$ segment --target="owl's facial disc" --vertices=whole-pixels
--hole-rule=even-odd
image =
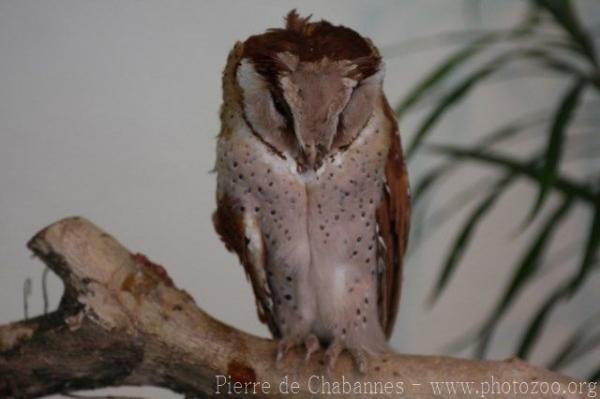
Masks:
[[[358,81],[345,76],[338,64],[325,61],[315,63],[300,63],[293,71],[280,77],[279,81],[283,96],[289,107],[293,120],[293,128],[295,136],[307,166],[314,168],[319,166],[323,158],[331,152],[333,142],[338,130],[340,115],[346,106]]]
[[[378,72],[362,80],[353,73],[354,65],[351,61],[331,61],[326,58],[316,62],[300,62],[292,55],[285,53],[278,58],[285,64],[284,72],[272,79],[258,72],[250,60],[242,60],[237,71],[237,79],[242,89],[244,112],[250,125],[263,139],[284,152],[290,154],[307,167],[317,170],[324,158],[336,149],[350,144],[364,127],[373,111],[376,95],[380,92],[382,73]]]

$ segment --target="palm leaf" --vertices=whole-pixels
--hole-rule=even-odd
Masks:
[[[566,366],[574,361],[579,357],[589,354],[596,346],[600,345],[599,335],[597,334],[586,341],[586,337],[597,321],[598,314],[596,314],[594,318],[591,318],[582,324],[573,332],[550,362],[548,364],[548,368],[555,370]]]
[[[517,356],[523,359],[527,359],[545,324],[550,314],[554,307],[562,297],[562,291],[551,294],[537,312],[536,316],[532,320],[527,328],[525,333],[519,345],[517,352]]]
[[[449,219],[451,215],[458,211],[468,204],[470,199],[475,198],[475,194],[483,189],[491,185],[486,180],[477,182],[470,187],[463,190],[457,195],[449,200],[445,201],[445,205],[433,215],[427,219],[427,231],[431,233],[438,229]],[[415,210],[420,209],[420,205],[424,197],[431,189],[440,186],[440,181],[444,179],[461,164],[460,159],[454,158],[452,160],[444,163],[432,169],[419,179],[416,183],[412,191],[412,203]],[[528,129],[546,120],[546,117],[540,117],[540,113],[533,113],[523,117],[512,123],[498,129],[487,135],[480,141],[478,146],[490,146],[515,137],[519,135]],[[415,220],[413,232],[411,232],[411,248],[417,248],[421,239],[421,235],[423,228],[423,221],[424,211],[415,212]]]
[[[518,135],[527,129],[540,123],[546,120],[546,117],[541,117],[537,113],[520,119],[514,122],[504,126],[486,135],[475,147],[487,147],[496,144],[514,137]],[[419,179],[412,191],[412,197],[411,199],[413,204],[418,204],[431,188],[441,179],[457,168],[460,164],[460,157],[452,157],[452,160],[432,169]]]
[[[569,359],[571,355],[575,350],[580,342],[583,338],[587,329],[590,327],[584,324],[585,329],[581,328],[578,329],[574,332],[549,363],[547,368],[555,370],[558,369],[564,365],[568,364]]]
[[[575,44],[580,48],[580,52],[594,65],[597,66],[597,62],[595,50],[593,42],[591,38],[582,26],[573,7],[571,2],[567,0],[535,0],[535,3],[541,8],[547,11],[555,20],[570,36]]]
[[[408,110],[415,105],[437,85],[471,59],[482,51],[489,49],[490,45],[503,41],[520,38],[529,35],[538,24],[540,20],[537,13],[534,9],[517,28],[507,31],[488,32],[457,51],[453,53],[443,61],[423,78],[405,97],[395,109],[396,117],[400,117]]]
[[[577,107],[584,85],[582,80],[577,79],[562,99],[554,118],[551,128],[545,156],[544,166],[540,172],[540,186],[537,200],[529,217],[529,221],[533,220],[541,208],[546,198],[553,181],[556,177],[557,172],[560,161],[567,128]]]
[[[522,339],[517,352],[519,357],[527,358],[533,346],[538,338],[549,315],[556,305],[562,300],[567,299],[585,282],[595,263],[594,258],[599,246],[600,234],[600,207],[596,209],[591,223],[587,241],[579,270],[572,278],[553,292],[543,304],[538,311],[527,329]]]
[[[593,335],[583,339],[576,348],[569,356],[568,361],[573,361],[580,357],[586,356],[593,352],[600,347],[600,332]]]
[[[475,231],[479,224],[492,208],[494,204],[498,201],[508,184],[512,182],[516,176],[516,173],[512,172],[500,180],[484,199],[473,211],[467,219],[456,238],[446,259],[445,263],[439,276],[430,301],[435,302],[446,286],[451,276],[467,248]]]
[[[449,220],[466,206],[470,204],[471,200],[476,199],[478,194],[481,192],[486,192],[495,185],[490,183],[490,178],[486,176],[476,181],[463,189],[458,193],[452,197],[444,201],[444,205],[434,211],[427,221],[429,233],[434,233],[439,228],[443,226],[445,222]]]
[[[438,145],[430,144],[426,147],[434,152],[446,155],[456,156],[469,159],[494,166],[500,167],[506,170],[514,170],[522,176],[527,178],[534,183],[538,183],[539,168],[498,153],[484,153],[476,149],[464,149],[459,147],[447,145]],[[567,195],[571,195],[580,200],[586,202],[595,207],[598,203],[598,193],[590,186],[586,184],[578,182],[570,178],[558,175],[552,184],[552,188]]]
[[[544,219],[513,270],[510,280],[491,312],[477,329],[475,336],[470,335],[469,341],[477,343],[480,357],[485,353],[502,318],[509,310],[516,299],[542,271],[542,260],[554,235],[575,204],[582,204],[591,209],[593,216],[582,252],[579,267],[548,295],[534,312],[518,343],[516,353],[524,358],[530,355],[557,305],[567,300],[582,287],[591,272],[597,269],[597,254],[600,243],[600,190],[596,185],[597,172],[588,181],[587,176],[573,177],[561,174],[561,167],[572,153],[572,137],[566,133],[575,122],[575,115],[580,116],[584,91],[590,87],[597,89],[593,93],[600,93],[600,77],[594,43],[579,19],[571,2],[567,0],[531,0],[537,7],[529,8],[532,29],[526,29],[524,24],[508,32],[488,32],[453,53],[414,87],[396,109],[399,116],[424,105],[431,107],[424,116],[407,146],[407,158],[412,159],[444,116],[483,83],[494,82],[494,77],[504,77],[503,72],[516,61],[526,61],[528,66],[541,67],[542,72],[561,73],[573,81],[552,110],[548,128],[540,131],[547,135],[542,151],[520,158],[496,151],[495,146],[502,141],[515,137],[529,139],[523,133],[528,128],[516,121],[486,135],[472,147],[427,144],[425,148],[437,154],[450,157],[447,161],[427,172],[416,184],[414,203],[419,203],[460,165],[467,161],[495,168],[504,177],[493,184],[476,184],[470,189],[478,198],[480,189],[485,192],[463,223],[452,243],[433,290],[433,297],[437,298],[446,289],[475,235],[475,231],[513,180],[523,178],[535,186],[537,193],[532,202],[528,222],[537,217],[551,195],[560,195],[561,201]],[[552,360],[555,364],[562,365],[571,362],[597,345],[600,340],[588,339],[582,329],[577,329]],[[435,213],[439,225],[470,202],[474,195],[467,199],[462,193],[445,203],[441,210]],[[508,49],[500,53],[490,53],[489,61],[476,67],[457,79],[458,72],[500,43],[509,45]],[[551,29],[537,29],[541,24],[559,26],[558,35]],[[600,380],[600,368],[589,377]],[[442,92],[439,98],[429,94]],[[541,117],[534,125],[545,120]],[[545,13],[552,18],[542,18]]]
[[[445,113],[449,109],[456,104],[480,81],[484,79],[500,68],[504,63],[508,62],[511,58],[498,57],[494,62],[489,63],[476,71],[453,88],[452,90],[442,97],[438,103],[425,119],[417,130],[406,151],[406,155],[409,160],[412,157],[417,149],[428,133]]]
[[[516,60],[528,60],[541,61],[547,64],[552,63],[560,64],[563,67],[555,69],[561,72],[566,72],[570,74],[576,73],[584,79],[589,79],[577,71],[576,67],[555,59],[551,53],[547,51],[535,48],[522,48],[507,51],[495,57],[473,72],[457,84],[444,95],[440,99],[417,129],[414,136],[408,145],[406,152],[408,160],[413,156],[417,149],[442,116],[453,107],[468,94],[475,87],[484,80],[501,69],[508,64]]]
[[[528,282],[529,282],[540,268],[542,255],[550,242],[552,235],[556,232],[561,221],[566,215],[574,202],[572,196],[566,196],[562,202],[548,218],[517,266],[515,271],[506,290],[490,315],[489,319],[484,325],[481,331],[481,342],[478,347],[477,353],[479,357],[483,357],[489,346],[493,332],[500,320]]]
[[[572,296],[586,279],[588,275],[592,270],[596,264],[596,255],[600,246],[600,194],[596,196],[596,200],[594,214],[591,222],[587,240],[582,259],[578,272],[570,282],[569,282],[567,295]]]
[[[500,40],[504,35],[496,33],[491,33],[483,36],[467,46],[454,53],[432,71],[414,87],[399,105],[395,109],[396,116],[399,118],[426,95],[438,84],[447,77],[459,67],[465,63],[481,51],[487,49],[486,45]]]
[[[446,173],[448,172],[448,166],[455,167],[451,165],[444,164],[431,170],[424,176],[420,178],[415,187],[412,191],[411,196],[411,200],[413,204],[418,204],[425,195],[431,188],[435,187],[435,183]]]

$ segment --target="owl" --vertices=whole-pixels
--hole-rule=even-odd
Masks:
[[[299,16],[294,9],[287,15],[285,28],[268,30],[236,44],[230,53],[223,75],[223,100],[217,150],[217,208],[213,217],[215,228],[228,249],[237,253],[253,288],[259,317],[279,342],[276,357],[279,361],[292,347],[303,346],[307,357],[323,346],[326,367],[332,370],[340,353],[347,349],[362,372],[366,369],[369,355],[388,351],[387,340],[391,334],[398,309],[402,277],[402,263],[407,243],[410,216],[408,180],[396,121],[382,89],[384,67],[378,51],[371,41],[346,27],[333,25],[326,21],[314,22]]]

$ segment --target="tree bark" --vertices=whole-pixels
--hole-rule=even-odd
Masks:
[[[404,355],[391,353],[371,357],[366,374],[358,374],[349,356],[342,354],[332,374],[324,373],[321,351],[305,362],[300,348],[291,352],[281,363],[275,364],[276,343],[271,340],[255,337],[220,322],[200,309],[189,294],[175,287],[164,268],[151,262],[144,255],[131,253],[114,239],[85,219],[76,217],[62,220],[47,227],[30,240],[28,247],[64,281],[65,291],[57,311],[36,318],[0,326],[0,397],[28,398],[102,387],[131,385],[164,387],[191,397],[237,396],[276,397],[304,397],[341,395],[345,393],[358,397],[482,397],[491,395],[490,391],[503,392],[505,397],[588,397],[581,383],[567,377],[529,365],[517,359],[502,361],[479,361],[445,357]],[[471,383],[471,394],[467,393],[468,384],[456,385],[460,382]],[[456,394],[449,392],[452,388],[448,383],[455,382]],[[543,395],[546,386],[552,391]]]

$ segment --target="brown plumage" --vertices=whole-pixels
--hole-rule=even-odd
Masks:
[[[261,73],[268,75],[278,74],[282,70],[288,69],[278,59],[277,54],[288,52],[298,56],[301,62],[313,62],[318,61],[326,57],[332,61],[351,60],[359,63],[359,72],[365,77],[369,76],[376,72],[380,64],[381,59],[378,51],[370,42],[351,29],[341,26],[335,26],[326,21],[314,23],[309,22],[310,17],[301,18],[294,9],[286,16],[286,29],[269,29],[266,33],[252,36],[245,41],[242,57],[251,59]]]
[[[361,369],[366,368],[366,354],[388,350],[386,340],[391,334],[398,308],[402,275],[402,261],[406,248],[410,215],[408,181],[396,121],[382,91],[383,67],[378,51],[371,42],[350,29],[324,21],[313,23],[293,11],[288,14],[286,29],[272,29],[236,45],[230,54],[223,76],[223,102],[216,169],[218,173],[217,208],[214,217],[215,228],[228,248],[237,253],[252,283],[260,318],[280,341],[278,359],[293,345],[305,344],[308,356],[322,344],[327,345],[326,365],[332,368],[339,352],[345,348],[352,353]]]
[[[410,225],[410,195],[407,170],[403,156],[402,148],[398,132],[394,131],[388,154],[388,158],[385,168],[385,172],[387,187],[383,200],[377,209],[377,221],[379,228],[379,233],[385,246],[381,248],[385,263],[385,279],[382,279],[381,295],[382,299],[380,309],[380,319],[387,337],[389,338],[393,330],[398,311],[403,277],[403,260],[407,248]],[[394,118],[393,112],[386,100],[384,110],[390,119]]]

